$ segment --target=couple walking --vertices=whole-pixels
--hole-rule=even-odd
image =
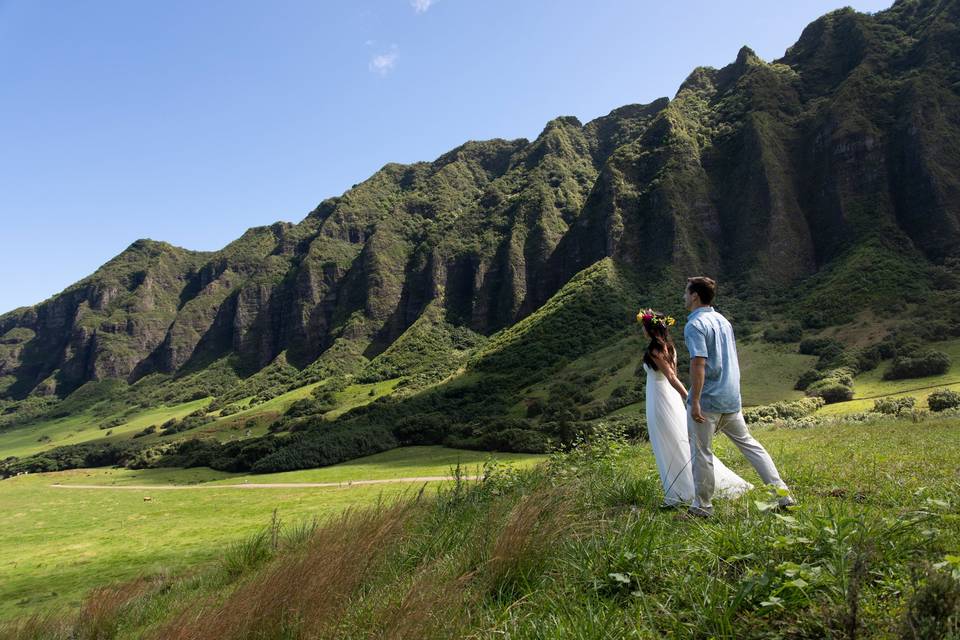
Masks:
[[[708,277],[688,278],[684,294],[685,308],[690,311],[684,331],[684,339],[690,355],[690,386],[689,393],[677,375],[677,354],[668,330],[675,320],[650,309],[637,315],[650,342],[642,360],[646,376],[646,415],[650,440],[665,493],[664,507],[676,507],[687,504],[689,516],[710,517],[713,512],[712,500],[715,494],[734,498],[753,487],[713,455],[712,444],[715,433],[725,433],[752,465],[764,483],[787,491],[769,454],[748,432],[741,409],[740,373],[733,331],[730,322],[711,306],[716,292],[716,283]],[[782,491],[779,506],[784,507],[796,504],[789,494]]]

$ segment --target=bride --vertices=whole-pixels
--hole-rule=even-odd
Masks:
[[[677,376],[677,354],[668,329],[676,320],[651,310],[640,311],[637,318],[650,342],[643,356],[643,367],[646,374],[646,415],[649,437],[664,490],[663,508],[669,508],[689,504],[694,496],[691,453],[687,432],[686,389]],[[738,496],[753,486],[728,468],[715,456],[714,469],[717,494],[730,498]]]

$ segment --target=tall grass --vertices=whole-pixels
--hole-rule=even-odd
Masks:
[[[398,541],[412,512],[412,503],[407,502],[370,510],[349,510],[340,517],[317,528],[303,546],[278,557],[262,571],[242,583],[221,601],[214,597],[183,612],[158,630],[153,637],[162,640],[322,637],[333,628],[352,594],[366,579],[368,574],[384,560],[390,547]]]

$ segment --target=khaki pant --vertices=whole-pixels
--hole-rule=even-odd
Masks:
[[[723,432],[730,438],[755,469],[764,483],[780,488],[787,489],[787,485],[781,479],[773,461],[763,446],[751,436],[747,428],[742,412],[721,414],[704,412],[705,421],[701,423],[694,422],[689,407],[687,411],[688,433],[691,451],[693,480],[694,484],[694,498],[691,508],[707,514],[712,513],[712,498],[715,490],[714,461],[712,446],[714,433]]]

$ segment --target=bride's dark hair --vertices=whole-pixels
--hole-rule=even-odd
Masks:
[[[657,353],[665,354],[669,360],[673,360],[676,350],[669,332],[666,314],[650,311],[643,315],[641,321],[651,339],[644,353],[643,362],[657,372],[658,368],[652,354]]]

